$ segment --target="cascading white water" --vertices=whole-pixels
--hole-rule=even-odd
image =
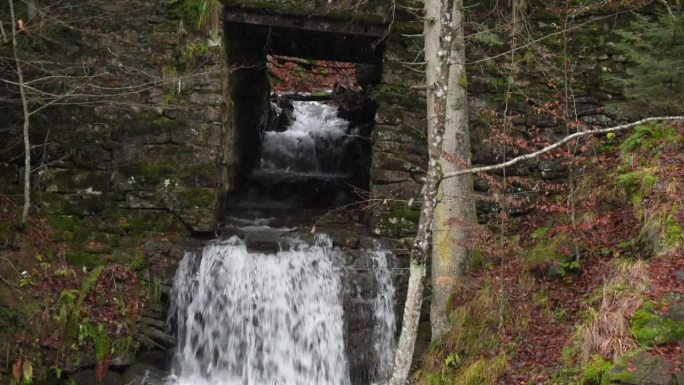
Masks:
[[[372,381],[376,384],[381,384],[388,383],[392,372],[394,361],[394,351],[395,345],[394,336],[396,328],[396,323],[394,309],[395,288],[392,279],[391,271],[388,265],[389,256],[387,252],[382,250],[376,244],[376,250],[371,252],[370,261],[376,283],[375,291],[373,301],[373,316],[374,320],[373,339],[373,350],[375,357],[375,366],[372,375]]]
[[[336,174],[340,168],[338,163],[343,160],[342,153],[345,139],[349,133],[349,122],[337,116],[337,107],[314,101],[293,101],[294,110],[293,115],[294,121],[292,126],[281,132],[273,131],[265,131],[262,143],[262,155],[260,163],[261,172],[272,173],[276,172],[322,174]]]
[[[201,256],[187,252],[177,271],[171,296],[170,323],[176,326],[178,341],[173,371],[166,384],[173,385],[351,385],[345,349],[341,275],[342,254],[332,247],[329,238],[319,235],[314,246],[297,246],[294,250],[268,254],[248,252],[243,242],[236,237],[223,241],[216,241],[205,247]],[[393,309],[395,295],[385,251],[368,251],[376,284],[374,296],[371,300],[373,309],[373,341],[368,341],[373,347],[372,379],[374,383],[386,383],[392,363],[395,325]]]

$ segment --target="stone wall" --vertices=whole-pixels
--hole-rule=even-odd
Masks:
[[[37,210],[47,215],[114,216],[152,214],[158,228],[183,226],[198,233],[216,229],[217,202],[222,194],[232,190],[240,167],[240,153],[250,153],[254,143],[242,143],[233,108],[244,110],[243,95],[228,84],[230,60],[219,34],[198,30],[192,20],[185,20],[177,2],[131,0],[117,3],[94,1],[62,15],[66,20],[95,14],[78,29],[57,36],[64,45],[63,62],[75,59],[90,66],[88,70],[103,72],[114,96],[102,98],[91,105],[51,108],[33,119],[32,142],[49,145],[34,149],[35,167],[42,167],[35,175]],[[316,21],[321,28],[331,27],[373,35],[381,27],[384,49],[382,82],[371,91],[378,104],[377,124],[373,133],[374,152],[371,173],[371,194],[377,198],[389,198],[388,203],[375,212],[373,233],[394,238],[413,234],[418,213],[405,203],[418,196],[426,157],[423,77],[420,64],[422,41],[419,2],[346,1],[255,1],[226,1],[226,18],[244,12],[284,19],[298,16],[297,23]],[[613,20],[601,19],[582,27],[582,33],[570,36],[570,53],[575,76],[573,92],[581,120],[605,124],[611,120],[602,111],[603,102],[615,95],[601,86],[601,73],[608,71],[625,71],[625,62],[611,48]],[[492,164],[501,160],[486,141],[491,134],[492,118],[485,112],[503,110],[503,93],[508,84],[505,71],[506,57],[469,66],[470,115],[475,164]],[[545,75],[558,63],[534,60],[529,50],[521,51],[509,112],[514,115],[514,132],[525,139],[530,129],[537,129],[548,142],[566,133],[552,116],[537,113],[533,103],[552,98],[554,90],[543,84]],[[20,114],[8,114],[2,122],[10,128],[6,140],[18,145],[0,158],[0,184],[4,193],[20,195],[21,154],[18,133]],[[508,175],[526,175],[549,179],[563,178],[564,172],[548,162],[531,162],[510,171]],[[540,12],[528,15],[533,36],[555,35],[559,30],[554,16]],[[481,214],[498,210],[490,200],[487,183],[475,181]],[[477,61],[493,51],[480,41],[469,44],[469,57]],[[544,46],[558,49],[558,38],[548,38]],[[132,19],[128,15],[133,8],[140,17]],[[359,32],[364,24],[377,28]],[[229,40],[235,51],[245,50]],[[574,23],[585,23],[589,15]]]
[[[148,217],[147,221],[137,221],[143,229],[185,228],[200,232],[214,230],[215,224],[218,190],[225,187],[222,146],[226,142],[224,82],[226,65],[221,40],[182,22],[182,16],[170,1],[150,2],[132,0],[124,2],[94,1],[76,6],[56,16],[67,23],[79,21],[79,28],[50,37],[64,45],[63,55],[50,51],[50,61],[86,63],[82,71],[99,75],[93,82],[110,89],[99,98],[74,99],[75,105],[49,109],[33,118],[32,143],[41,144],[47,140],[47,146],[33,152],[36,167],[43,166],[34,176],[36,209],[42,214],[53,216],[101,216],[116,220],[131,217]],[[0,185],[5,193],[18,193],[22,159],[18,149],[14,158],[0,159]],[[6,122],[11,129],[20,125],[20,116],[15,115],[13,120]],[[8,142],[22,139],[9,137]]]
[[[473,166],[495,165],[505,160],[500,151],[501,138],[492,140],[500,128],[505,110],[510,120],[510,141],[530,144],[532,149],[562,139],[568,132],[562,120],[557,114],[562,111],[565,98],[562,31],[563,19],[550,11],[555,4],[551,2],[531,2],[521,12],[526,18],[526,33],[517,37],[519,46],[531,39],[535,41],[518,48],[511,66],[511,54],[499,54],[510,48],[510,31],[493,33],[498,28],[490,10],[494,5],[474,3],[468,5],[467,41],[469,114]],[[374,150],[371,183],[372,197],[385,201],[375,213],[371,231],[377,235],[410,240],[417,227],[419,203],[412,201],[419,198],[427,158],[425,112],[425,95],[421,70],[422,22],[408,18],[394,23],[386,40],[382,83],[374,91],[374,97],[379,105],[376,128],[373,134]],[[606,74],[627,75],[628,62],[614,48],[621,38],[613,29],[630,21],[630,15],[608,16],[614,9],[579,14],[568,27],[573,30],[567,37],[567,65],[569,115],[576,115],[582,123],[603,126],[635,118],[639,115],[615,107],[624,99],[619,89],[604,79]],[[568,171],[560,159],[537,159],[519,164],[506,170],[507,176],[527,178],[529,183],[540,185],[535,191],[514,181],[503,195],[511,215],[524,215],[537,200],[538,196],[567,181]],[[474,181],[478,217],[483,221],[500,211],[502,195],[493,190],[486,179],[475,176]],[[506,155],[507,160],[528,150],[509,143]],[[497,17],[511,13],[502,6]],[[490,177],[501,182],[501,172]],[[400,3],[398,7],[410,7]]]

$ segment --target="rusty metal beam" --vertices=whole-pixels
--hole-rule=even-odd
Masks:
[[[228,9],[224,14],[224,20],[227,22],[297,29],[313,31],[355,35],[368,36],[381,38],[386,35],[387,26],[382,24],[362,23],[357,23],[346,21],[340,21],[316,19],[304,16],[280,15],[257,13],[241,10]]]

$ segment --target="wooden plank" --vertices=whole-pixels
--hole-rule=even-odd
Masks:
[[[381,24],[344,22],[340,21],[314,19],[306,17],[254,13],[241,10],[227,10],[224,14],[224,20],[231,23],[236,23],[271,26],[274,27],[289,28],[323,32],[378,37],[382,37],[386,35],[387,26]]]

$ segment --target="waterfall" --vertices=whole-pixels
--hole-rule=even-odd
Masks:
[[[265,131],[262,141],[262,154],[259,173],[290,173],[316,175],[339,175],[343,168],[345,146],[349,145],[349,122],[337,116],[337,107],[319,102],[309,101],[293,101],[293,124],[284,131]]]
[[[376,283],[375,291],[373,301],[373,316],[374,320],[373,337],[373,350],[375,357],[375,369],[372,375],[372,382],[377,384],[389,382],[394,363],[394,336],[396,328],[396,323],[394,311],[394,302],[395,290],[390,269],[388,265],[388,253],[382,250],[376,244],[376,251],[371,252],[371,265]]]
[[[171,385],[351,385],[345,346],[342,288],[343,255],[326,236],[319,235],[313,247],[299,243],[291,250],[268,254],[250,252],[238,237],[212,242],[200,253],[186,253],[177,271],[172,292],[169,324],[175,328],[178,341],[173,363],[173,371],[166,384]],[[393,288],[385,251],[370,251],[377,292],[370,301],[374,309],[372,342],[376,358],[372,377],[384,382],[390,369],[394,335]]]

